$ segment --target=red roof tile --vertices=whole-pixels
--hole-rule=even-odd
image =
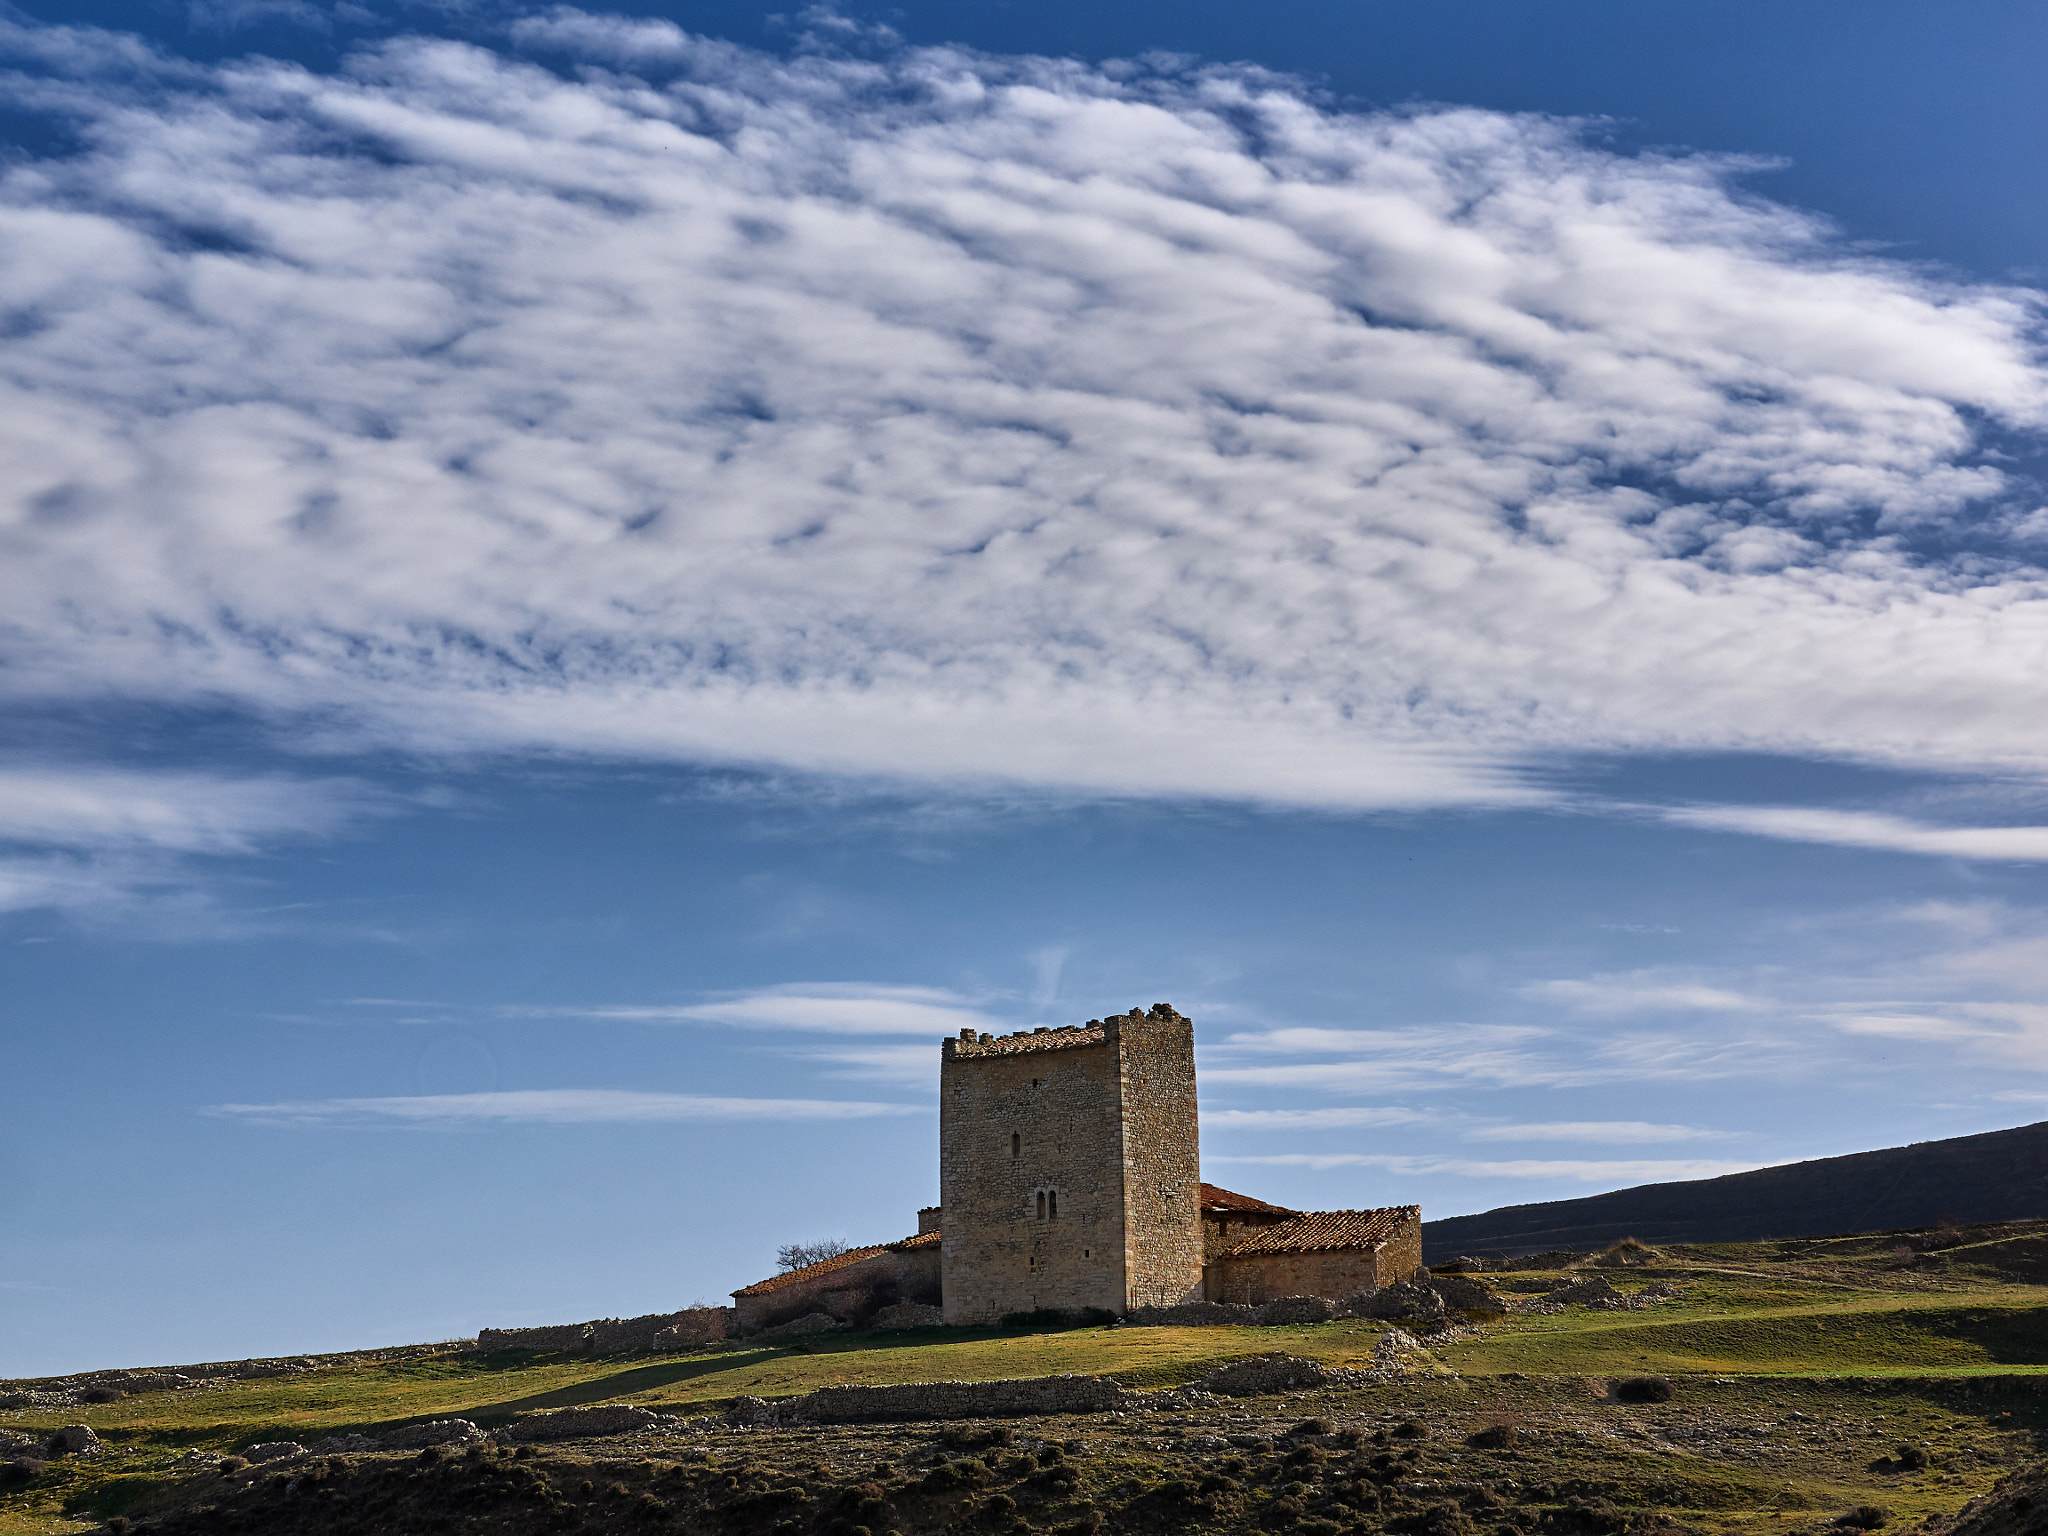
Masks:
[[[1250,1232],[1216,1258],[1231,1258],[1264,1253],[1290,1253],[1378,1249],[1406,1224],[1420,1221],[1420,1207],[1398,1207],[1381,1209],[1303,1213],[1292,1220]]]
[[[1199,1185],[1200,1205],[1204,1211],[1233,1211],[1293,1216],[1300,1215],[1297,1211],[1271,1204],[1206,1183]]]

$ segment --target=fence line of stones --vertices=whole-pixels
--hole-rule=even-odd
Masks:
[[[244,1380],[293,1375],[341,1365],[398,1361],[446,1353],[451,1348],[469,1348],[468,1341],[392,1347],[317,1356],[259,1358],[159,1368],[89,1372],[57,1377],[0,1382],[0,1409],[79,1406],[92,1400],[87,1394],[111,1390],[126,1395],[200,1388]]]
[[[510,1349],[556,1352],[616,1353],[679,1350],[725,1339],[733,1328],[733,1307],[698,1307],[625,1319],[605,1318],[582,1323],[521,1328],[479,1330],[475,1347],[482,1352]]]

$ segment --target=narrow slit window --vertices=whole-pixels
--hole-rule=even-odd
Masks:
[[[1056,1191],[1048,1191],[1046,1198],[1047,1202],[1047,1214],[1049,1219],[1057,1219],[1058,1212]]]
[[[1010,1141],[1011,1158],[1015,1159],[1020,1156],[1021,1148],[1021,1134],[1013,1132]]]
[[[1036,1209],[1037,1219],[1042,1221],[1047,1219],[1047,1194],[1043,1191],[1039,1191],[1036,1198]]]

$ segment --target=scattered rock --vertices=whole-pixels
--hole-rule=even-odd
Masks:
[[[1260,1321],[1258,1309],[1245,1305],[1204,1302],[1191,1302],[1162,1307],[1152,1306],[1134,1308],[1124,1319],[1127,1326],[1248,1326]]]
[[[1420,1342],[1402,1329],[1397,1327],[1389,1329],[1375,1348],[1373,1358],[1375,1368],[1380,1370],[1407,1371],[1430,1368],[1435,1364],[1434,1359]]]
[[[1263,1325],[1291,1325],[1329,1321],[1337,1315],[1337,1305],[1328,1298],[1318,1296],[1293,1296],[1271,1299],[1258,1309],[1258,1322]]]
[[[947,1419],[1102,1412],[1141,1406],[1128,1389],[1108,1377],[1067,1374],[1054,1376],[973,1382],[947,1381],[874,1386],[851,1385],[827,1387],[776,1405],[775,1416],[783,1422],[853,1422],[895,1420]]]
[[[1430,1322],[1443,1320],[1448,1310],[1444,1297],[1431,1285],[1408,1281],[1401,1281],[1368,1294],[1355,1295],[1346,1306],[1353,1316],[1383,1319],[1397,1319]]]
[[[384,1448],[383,1442],[378,1439],[357,1433],[338,1437],[328,1437],[313,1443],[309,1448],[311,1453],[318,1455],[349,1454],[376,1451]]]
[[[1504,1298],[1479,1281],[1460,1275],[1446,1275],[1435,1278],[1431,1287],[1449,1308],[1468,1313],[1480,1312],[1503,1313],[1508,1309]]]
[[[92,1428],[82,1423],[59,1428],[47,1441],[48,1450],[53,1454],[97,1455],[103,1448],[102,1443]]]
[[[248,1463],[255,1464],[307,1455],[309,1450],[303,1444],[292,1441],[267,1442],[246,1448],[240,1454]]]
[[[673,1426],[677,1420],[642,1408],[625,1405],[602,1405],[562,1409],[534,1415],[497,1432],[499,1440],[517,1443],[613,1435]]]
[[[1214,1369],[1197,1384],[1205,1390],[1231,1397],[1255,1396],[1310,1387],[1363,1384],[1371,1379],[1365,1372],[1328,1367],[1317,1361],[1280,1354],[1271,1354],[1227,1363]]]
[[[472,1421],[456,1418],[403,1427],[379,1438],[381,1448],[394,1450],[417,1449],[432,1445],[467,1444],[482,1441],[486,1436]]]
[[[900,1302],[879,1310],[871,1320],[871,1327],[886,1329],[934,1327],[943,1325],[943,1310],[937,1306],[914,1302]]]
[[[755,1396],[742,1396],[735,1398],[726,1416],[727,1422],[736,1427],[760,1427],[774,1423],[776,1419],[775,1407],[766,1400]]]

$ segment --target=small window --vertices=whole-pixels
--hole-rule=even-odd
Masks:
[[[1013,1132],[1010,1142],[1011,1157],[1015,1159],[1020,1156],[1021,1146],[1021,1134]]]
[[[1057,1219],[1058,1212],[1057,1207],[1057,1191],[1048,1191],[1046,1198],[1047,1202],[1047,1214],[1049,1219]]]
[[[1047,1196],[1045,1191],[1039,1191],[1036,1197],[1036,1214],[1038,1220],[1043,1221],[1047,1219]]]

